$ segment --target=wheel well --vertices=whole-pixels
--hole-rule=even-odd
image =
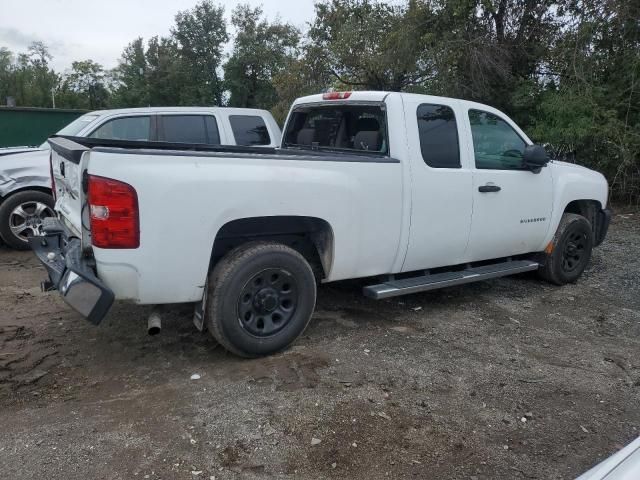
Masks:
[[[567,205],[563,213],[572,213],[580,215],[586,218],[591,224],[593,231],[595,232],[597,225],[597,214],[601,207],[600,203],[595,200],[574,200]]]
[[[51,189],[45,187],[39,186],[24,186],[11,191],[3,197],[0,198],[0,203],[7,199],[13,195],[25,191],[38,191],[50,195],[52,194]]]
[[[311,265],[318,278],[325,278],[329,275],[333,257],[333,230],[327,221],[315,217],[297,216],[268,216],[266,217],[253,217],[234,220],[224,225],[218,232],[214,242],[210,269],[229,251],[246,242],[263,240],[276,241],[287,245],[301,253]]]

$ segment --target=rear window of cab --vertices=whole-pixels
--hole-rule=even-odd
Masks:
[[[385,112],[380,105],[332,105],[304,106],[296,108],[291,114],[284,137],[284,147],[312,148],[372,153],[384,155],[388,154],[388,145]]]

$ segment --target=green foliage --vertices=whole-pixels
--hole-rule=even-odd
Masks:
[[[72,72],[65,76],[62,86],[62,91],[70,95],[68,102],[75,108],[79,108],[93,110],[107,107],[109,94],[105,85],[105,73],[103,67],[99,64],[90,60],[72,62]]]
[[[0,101],[11,95],[18,105],[51,106],[53,93],[58,107],[94,108],[157,105],[223,105],[269,108],[282,123],[294,98],[333,89],[369,89],[418,92],[478,100],[506,111],[536,141],[547,144],[556,156],[601,170],[609,179],[613,196],[623,202],[640,202],[640,2],[624,0],[383,0],[319,0],[305,35],[286,22],[265,20],[261,9],[240,4],[231,14],[232,46],[227,59],[223,52],[229,39],[223,8],[209,0],[201,0],[194,8],[177,14],[169,37],[136,38],[123,51],[118,68],[108,72],[92,61],[74,62],[71,71],[59,75],[49,67],[51,56],[46,46],[36,42],[26,52],[15,54],[0,46]]]
[[[122,54],[119,67],[115,69],[115,77],[118,85],[112,99],[112,104],[125,107],[137,107],[144,106],[149,104],[149,97],[147,77],[148,68],[147,59],[145,53],[144,40],[140,37],[135,40],[126,46]]]
[[[316,18],[309,32],[309,39],[313,46],[312,50],[323,60],[325,69],[334,77],[335,84],[365,89],[398,91],[426,82],[434,73],[433,64],[428,54],[430,50],[418,39],[426,34],[424,27],[428,25],[419,13],[426,11],[415,1],[408,2],[407,6],[397,6],[371,0],[332,0],[316,3]]]
[[[222,105],[224,93],[223,81],[220,75],[223,45],[228,41],[223,7],[217,6],[209,0],[203,0],[192,9],[180,12],[175,16],[175,24],[169,37],[152,37],[145,46],[143,38],[137,38],[126,47],[121,57],[120,62],[114,73],[116,86],[112,100],[113,105],[121,107],[175,105]]]
[[[183,86],[180,96],[180,104],[189,104],[222,105],[223,91],[222,81],[217,70],[221,65],[223,45],[227,42],[228,38],[224,16],[224,7],[215,5],[211,0],[201,0],[193,9],[177,13],[175,20],[176,24],[172,31],[172,36],[177,43],[182,72],[192,80]]]
[[[4,100],[8,97],[12,97],[18,105],[27,105],[41,107],[52,107],[52,92],[58,81],[58,76],[49,66],[49,62],[52,58],[46,46],[40,42],[34,42],[28,49],[26,53],[21,53],[16,57],[6,48],[0,48],[0,99]]]
[[[253,9],[248,5],[239,5],[233,12],[231,22],[236,31],[233,51],[224,68],[226,86],[230,94],[229,105],[234,107],[257,108],[270,108],[278,102],[278,96],[274,83],[274,78],[286,70],[297,59],[297,50],[300,40],[300,33],[295,27],[277,21],[270,23],[262,19],[262,8]]]

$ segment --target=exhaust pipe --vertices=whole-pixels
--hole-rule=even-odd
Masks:
[[[156,335],[160,333],[161,329],[161,320],[160,311],[158,308],[154,308],[148,318],[148,335]]]

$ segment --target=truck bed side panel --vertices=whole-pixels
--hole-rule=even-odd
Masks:
[[[334,240],[333,264],[327,280],[337,280],[391,272],[400,237],[402,212],[401,163],[387,160],[373,161],[367,156],[358,161],[349,156],[349,161],[322,159],[295,159],[290,155],[207,155],[148,152],[115,153],[106,149],[97,149],[90,152],[89,173],[124,181],[137,189],[140,213],[141,245],[136,250],[105,250],[94,247],[98,276],[114,290],[117,298],[128,298],[139,303],[169,303],[201,300],[214,240],[219,229],[232,220],[260,216],[288,215],[313,216],[327,221],[333,230]]]

